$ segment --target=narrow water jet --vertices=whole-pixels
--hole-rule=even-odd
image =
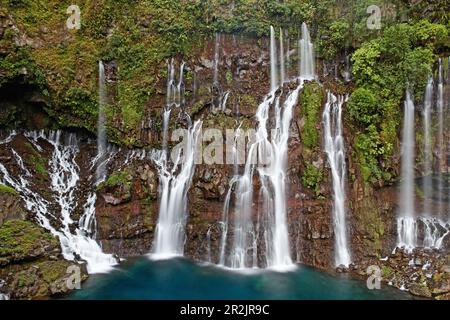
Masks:
[[[183,143],[183,147],[177,151],[179,153],[173,155],[174,162],[171,168],[164,152],[157,153],[153,158],[155,163],[158,168],[160,180],[160,202],[158,222],[156,227],[152,257],[165,259],[175,256],[180,256],[184,254],[185,231],[186,220],[188,216],[187,201],[187,193],[190,187],[195,168],[195,151],[200,130],[201,130],[201,122],[197,120],[187,131]]]
[[[98,112],[97,135],[97,155],[99,158],[105,155],[107,142],[106,140],[105,117],[104,109],[107,100],[106,81],[105,71],[103,62],[99,60],[99,75],[98,86],[99,94],[98,101],[99,107]],[[106,168],[100,164],[96,169],[96,176],[98,182],[106,176]]]
[[[270,30],[270,63],[271,87],[271,91],[275,91],[278,86],[278,77],[277,62],[278,60],[277,55],[277,51],[275,37],[275,32],[273,27],[271,25]]]
[[[399,214],[397,219],[398,247],[404,247],[407,252],[411,252],[417,246],[417,225],[415,217],[415,212],[414,205],[415,201],[414,192],[414,173],[415,151],[415,135],[414,131],[415,115],[414,116],[415,111],[414,104],[409,90],[407,90],[404,111],[404,119],[402,140],[401,179],[402,177],[401,185]]]
[[[284,46],[283,31],[280,27],[280,37],[279,41],[280,45],[280,55],[279,53],[280,61],[280,84],[282,87],[285,82],[286,75],[285,70],[285,57]]]
[[[425,216],[429,216],[431,214],[430,199],[432,195],[432,175],[433,171],[432,166],[433,155],[432,152],[431,129],[431,116],[433,100],[433,79],[430,75],[430,77],[427,84],[424,101],[423,118],[424,142],[423,140],[424,163],[423,167],[424,175],[423,185],[424,195],[424,206],[423,211]]]
[[[266,246],[265,259],[266,267],[281,270],[290,269],[293,265],[290,250],[287,222],[286,179],[289,130],[293,114],[293,108],[297,104],[299,93],[303,85],[304,80],[315,78],[314,69],[313,48],[306,25],[303,25],[304,35],[302,46],[306,49],[301,52],[303,69],[305,77],[300,78],[298,86],[286,94],[285,100],[281,102],[282,93],[279,89],[277,62],[284,60],[277,56],[276,41],[273,27],[270,28],[270,71],[271,87],[270,92],[259,106],[256,112],[257,127],[254,139],[247,147],[247,156],[243,172],[236,180],[233,239],[230,255],[230,266],[235,269],[256,268],[258,264],[258,235],[262,232]],[[256,173],[259,177],[261,187],[258,195],[254,195],[253,180]],[[254,207],[254,198],[259,198],[262,205]],[[258,218],[256,223],[252,222],[252,217]],[[223,211],[229,212],[228,204]],[[268,126],[274,124],[273,130]],[[273,112],[274,118],[269,118]],[[227,195],[227,205],[230,200]],[[280,55],[285,54],[280,50]],[[221,258],[222,263],[226,259]]]
[[[346,194],[345,190],[346,182],[346,168],[345,155],[344,138],[342,132],[342,108],[345,98],[341,96],[337,97],[329,92],[323,115],[325,150],[331,170],[332,176],[332,181],[334,197],[333,214],[333,222],[335,241],[335,267],[342,266],[348,267],[351,262],[350,251],[348,245],[348,238],[346,224],[346,209],[345,205],[346,199]]]
[[[315,61],[314,48],[312,43],[310,37],[309,31],[307,26],[304,22],[301,27],[302,33],[302,37],[299,42],[300,62],[300,77],[304,79],[315,79]]]

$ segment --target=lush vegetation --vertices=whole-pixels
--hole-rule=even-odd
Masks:
[[[24,256],[36,254],[41,254],[45,252],[43,249],[46,245],[49,248],[54,248],[58,247],[58,240],[44,230],[33,223],[28,221],[19,221],[6,221],[0,228],[0,265],[6,264],[12,260],[20,258]]]
[[[119,2],[112,0],[77,0],[81,10],[81,29],[68,31],[65,27],[66,9],[73,2],[68,0],[4,0],[0,15],[1,22],[10,19],[18,28],[6,28],[0,40],[0,88],[12,82],[34,84],[48,100],[46,111],[56,122],[52,126],[79,127],[95,132],[98,106],[97,66],[99,60],[116,61],[118,80],[106,109],[109,139],[132,146],[138,144],[139,127],[150,98],[162,93],[157,89],[164,85],[167,76],[166,59],[177,56],[187,59],[202,42],[204,37],[217,32],[244,33],[259,37],[267,34],[270,25],[286,29],[292,38],[297,38],[301,22],[309,24],[319,57],[330,61],[351,54],[355,88],[345,89],[351,93],[346,114],[354,132],[354,155],[366,182],[373,183],[394,178],[396,164],[393,155],[397,150],[402,101],[406,87],[410,88],[417,100],[421,99],[427,78],[430,74],[437,55],[449,54],[449,14],[444,4],[435,1],[375,0],[332,1],[328,0],[182,0],[128,0]],[[301,136],[306,146],[312,150],[317,143],[318,100],[310,93],[317,89],[306,86],[304,126]],[[367,29],[368,5],[379,5],[382,14],[381,29]],[[242,95],[241,102],[249,106],[258,105],[252,96]],[[5,121],[14,122],[13,116],[5,115]]]
[[[358,132],[355,139],[355,150],[361,171],[366,181],[374,183],[380,180],[390,180],[394,166],[393,157],[396,146],[401,118],[401,107],[407,87],[420,102],[422,98],[427,80],[432,73],[432,68],[436,58],[436,53],[443,47],[448,39],[448,30],[444,25],[431,23],[425,19],[414,23],[399,23],[385,29],[380,37],[364,43],[352,56],[354,78],[357,88],[351,95],[348,106],[349,110],[348,114]]]

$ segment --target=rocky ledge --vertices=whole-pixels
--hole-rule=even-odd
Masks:
[[[29,221],[15,220],[8,220],[0,228],[0,280],[0,293],[3,298],[12,299],[45,299],[51,296],[57,296],[67,293],[79,283],[87,279],[87,274],[85,265],[64,260],[61,251],[59,241],[44,229]]]

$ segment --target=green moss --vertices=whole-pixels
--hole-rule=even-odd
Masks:
[[[37,265],[39,267],[39,271],[43,280],[48,283],[51,283],[60,279],[67,275],[68,262],[63,260],[59,261],[46,261],[42,262]]]
[[[364,245],[367,250],[368,254],[379,256],[383,247],[383,241],[385,233],[385,226],[382,218],[379,213],[379,209],[376,203],[368,193],[357,205],[359,210],[355,211],[355,216],[357,219],[358,229],[361,234],[365,234],[364,239]]]
[[[34,171],[41,175],[41,176],[45,178],[48,177],[48,173],[46,163],[47,165],[48,160],[38,152],[36,151],[32,145],[28,142],[25,142],[25,147],[29,150],[31,154],[29,157],[30,164],[34,166]]]
[[[320,111],[322,104],[323,96],[323,92],[321,87],[318,83],[314,82],[305,85],[301,94],[300,99],[300,116],[302,119],[304,124],[302,129],[300,133],[303,144],[307,147],[310,148],[317,146],[319,138],[319,131],[317,127],[320,122]]]
[[[2,193],[6,193],[14,195],[18,195],[18,192],[13,188],[0,183],[0,194]]]
[[[124,170],[122,171],[117,171],[111,174],[106,181],[105,181],[98,186],[98,190],[106,187],[114,187],[125,186],[129,188],[131,185],[130,174],[128,170]]]
[[[33,223],[28,221],[14,220],[10,221],[6,221],[0,228],[0,265],[2,258],[7,257],[14,257],[25,256],[43,243],[51,244],[56,247],[58,243],[57,239],[47,232]]]
[[[391,277],[395,274],[395,270],[388,266],[383,265],[382,268],[382,277],[386,279],[391,279]]]
[[[315,192],[316,196],[320,196],[320,187],[323,180],[323,172],[310,163],[306,163],[306,167],[303,173],[302,174],[301,179],[303,186],[307,187]]]

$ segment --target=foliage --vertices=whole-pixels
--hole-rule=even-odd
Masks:
[[[357,155],[358,163],[360,167],[362,176],[365,181],[374,183],[378,180],[382,178],[382,172],[378,165],[378,158],[384,154],[383,145],[378,132],[375,125],[370,125],[363,133],[359,133],[355,138],[354,145],[355,150]]]
[[[16,257],[25,255],[32,252],[37,246],[41,246],[43,242],[50,243],[54,246],[58,245],[56,238],[31,222],[28,221],[12,220],[10,221],[5,221],[3,225],[0,228],[0,266],[4,256],[5,257]]]
[[[378,124],[379,118],[378,102],[376,97],[371,91],[364,88],[357,88],[352,94],[348,102],[347,109],[348,107],[348,113],[350,117],[353,122],[361,124],[365,126],[372,124]]]
[[[318,83],[314,82],[315,83],[309,83],[305,85],[301,94],[300,101],[301,106],[300,108],[301,116],[304,120],[304,125],[301,131],[301,138],[303,143],[306,147],[311,148],[317,146],[319,137],[319,133],[316,126],[320,123],[320,109],[322,105],[323,95],[322,88]]]
[[[400,107],[406,90],[408,87],[418,101],[423,95],[427,80],[432,71],[432,66],[435,60],[434,52],[447,35],[447,30],[443,25],[422,21],[412,23],[399,23],[386,28],[383,32],[381,37],[364,43],[352,56],[354,79],[358,87],[351,96],[348,104],[350,120],[363,131],[359,133],[356,139],[356,153],[362,173],[366,181],[376,182],[383,177],[390,177],[390,169],[394,166],[392,157],[396,143],[398,129],[401,122]]]
[[[16,195],[19,193],[13,188],[0,183],[0,194],[3,193],[7,193],[9,194]]]
[[[317,197],[320,193],[320,187],[323,180],[323,172],[312,164],[310,163],[306,163],[304,172],[303,173],[301,177],[301,181],[303,185],[304,186],[314,191]]]
[[[341,19],[331,22],[328,28],[322,28],[319,30],[318,43],[318,49],[321,54],[321,57],[325,59],[330,60],[337,56],[338,53],[342,52],[349,47],[349,42],[350,25],[348,21]]]

